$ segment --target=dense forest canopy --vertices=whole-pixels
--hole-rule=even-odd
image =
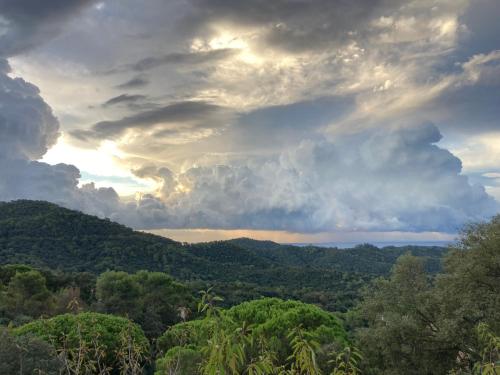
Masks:
[[[291,246],[245,239],[190,245],[134,231],[114,223],[42,202],[22,201],[0,205],[0,244],[0,343],[0,375],[57,374],[109,374],[202,375],[206,374],[383,375],[498,375],[500,362],[500,218],[466,227],[461,240],[449,249],[409,247],[381,249],[368,245],[346,250]],[[45,229],[34,234],[29,231],[40,225]],[[50,269],[58,254],[59,268]],[[182,267],[184,272],[174,273],[176,267]],[[101,271],[104,263],[110,266]]]

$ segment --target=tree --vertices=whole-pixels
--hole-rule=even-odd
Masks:
[[[308,374],[319,374],[321,370],[327,370],[331,367],[326,356],[333,347],[340,348],[347,344],[346,334],[337,318],[333,315],[315,306],[296,301],[285,301],[274,298],[266,298],[243,303],[227,310],[219,309],[215,304],[218,300],[210,291],[203,294],[199,309],[207,316],[203,319],[180,323],[170,328],[158,341],[159,347],[168,354],[158,362],[165,368],[167,363],[184,371],[183,357],[174,358],[174,354],[185,353],[184,349],[198,353],[199,369],[195,374],[269,374],[273,373]]]
[[[139,283],[126,272],[121,272],[112,271],[101,274],[97,280],[96,287],[96,295],[99,307],[104,312],[117,315],[127,316],[131,319],[137,321],[142,311],[143,306],[139,302],[141,295],[141,289]]]
[[[444,260],[444,273],[438,275],[436,282],[436,293],[443,311],[443,321],[442,328],[451,339],[459,346],[461,351],[467,354],[468,360],[473,362],[479,360],[479,350],[475,349],[479,346],[475,330],[479,323],[486,323],[493,334],[500,335],[500,215],[488,222],[470,225],[466,227],[459,242],[450,249],[450,253]]]
[[[466,226],[459,242],[453,246],[445,259],[443,272],[432,279],[424,271],[422,260],[409,256],[400,258],[394,268],[389,279],[378,279],[371,290],[366,291],[360,310],[367,326],[357,330],[358,345],[364,353],[364,366],[369,374],[444,374],[450,371],[457,373],[470,373],[484,363],[484,340],[476,334],[478,327],[488,327],[489,337],[500,337],[500,215],[487,222]]]
[[[459,347],[442,335],[440,331],[439,318],[439,304],[432,292],[432,288],[429,278],[425,273],[423,260],[410,255],[403,255],[397,262],[393,269],[389,279],[379,279],[375,281],[372,288],[367,290],[361,306],[361,315],[366,320],[368,327],[359,329],[357,333],[358,346],[363,350],[366,374],[404,374],[408,375],[439,374],[445,374],[452,366]]]
[[[30,335],[18,337],[13,335],[6,329],[0,329],[0,374],[7,374],[30,375],[34,374],[59,375],[63,365],[62,361],[58,357],[56,351],[51,345],[36,337]]]
[[[54,303],[54,299],[51,292],[46,288],[46,280],[39,271],[32,270],[21,272],[16,272],[7,285],[4,293],[3,306],[4,313],[12,319],[22,315],[29,317],[34,318],[50,313],[53,308]]]
[[[50,319],[37,320],[15,329],[14,332],[17,336],[34,335],[53,345],[64,360],[68,374],[83,374],[82,369],[86,369],[91,373],[106,374],[107,369],[114,369],[133,368],[131,361],[135,361],[142,365],[149,351],[149,343],[140,327],[125,318],[102,314],[85,312],[87,313],[60,315]],[[129,371],[125,374],[134,373]]]
[[[174,324],[187,317],[186,314],[193,301],[190,291],[183,285],[173,280],[167,273],[140,271],[134,274],[128,274],[124,272],[105,272],[97,279],[96,293],[98,300],[98,306],[103,312],[126,316],[140,324],[148,337],[155,338],[162,334],[168,326]]]

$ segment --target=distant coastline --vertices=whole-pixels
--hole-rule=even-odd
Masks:
[[[454,243],[454,241],[398,241],[376,242],[370,242],[363,241],[359,242],[336,242],[314,243],[286,243],[289,245],[299,246],[302,247],[309,246],[313,246],[329,248],[336,248],[343,249],[352,248],[362,244],[368,243],[379,248],[388,247],[418,246],[426,246],[433,247],[431,246],[446,247],[449,245]]]

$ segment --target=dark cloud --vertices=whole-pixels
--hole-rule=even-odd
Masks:
[[[0,17],[6,21],[5,25],[0,24],[0,44],[0,56],[10,56],[15,55],[36,47],[59,33],[63,24],[68,18],[87,6],[93,3],[95,0],[49,0],[45,1],[33,0],[0,0]]]
[[[498,22],[498,13],[500,8],[500,4],[498,0],[473,0],[460,19],[467,27],[467,32],[461,34],[460,49],[454,54],[459,56],[469,56],[480,53],[486,53],[500,48],[500,22]]]
[[[145,72],[161,66],[172,65],[189,66],[216,63],[217,61],[225,59],[239,52],[239,50],[235,48],[223,48],[214,50],[189,52],[183,53],[177,52],[159,56],[152,56],[144,58],[132,64],[127,64],[105,70],[101,74],[107,75],[132,71],[133,72]],[[120,87],[135,87],[144,85],[145,82],[140,78],[134,78],[124,84],[117,86]]]
[[[337,44],[351,38],[350,33],[366,30],[369,19],[383,14],[390,8],[404,3],[402,1],[378,0],[357,0],[353,1],[333,0],[315,0],[311,1],[293,0],[277,0],[273,1],[261,0],[238,1],[226,0],[191,0],[194,10],[187,19],[183,21],[184,27],[195,33],[209,32],[213,23],[227,23],[237,26],[259,26],[267,29],[263,42],[272,46],[291,51],[304,51],[323,48]]]
[[[146,79],[142,77],[135,77],[121,84],[116,86],[117,88],[122,89],[130,89],[141,88],[148,85],[149,81]]]
[[[0,73],[0,157],[31,159],[37,159],[43,156],[46,152],[56,141],[59,135],[59,124],[51,109],[41,97],[38,88],[20,78],[11,78],[5,74],[9,71],[8,64],[0,59],[0,64],[3,68],[4,73]]]
[[[463,88],[459,90],[448,92],[443,95],[430,105],[429,114],[431,117],[433,111],[436,112],[435,116],[442,119],[443,126],[443,130],[450,131],[456,134],[468,134],[468,135],[492,132],[496,132],[500,130],[500,84],[496,86],[472,86]]]
[[[104,103],[103,102],[102,107],[107,107],[119,104],[133,104],[142,101],[147,97],[143,95],[137,95],[121,94],[121,95],[111,98]]]
[[[111,188],[97,188],[91,183],[81,188],[77,187],[80,176],[79,169],[71,165],[63,164],[51,165],[35,161],[23,160],[0,159],[0,170],[2,177],[0,184],[0,200],[5,201],[21,199],[47,200],[68,207],[104,217],[110,216],[120,208],[120,202],[117,193]]]
[[[223,59],[235,54],[239,50],[235,49],[217,49],[217,50],[183,53],[173,53],[162,56],[145,58],[129,66],[132,70],[141,72],[155,68],[159,66],[172,64],[189,65],[208,63]]]
[[[453,77],[455,82],[445,90],[437,97],[418,111],[426,114],[429,118],[433,118],[440,123],[441,128],[447,133],[451,132],[457,135],[497,132],[500,130],[500,49],[486,54],[480,54],[474,55],[465,62],[456,67],[457,71]]]
[[[146,111],[114,121],[105,121],[97,123],[89,130],[80,130],[72,132],[72,135],[81,140],[94,139],[113,138],[119,136],[128,129],[146,130],[160,124],[188,124],[194,127],[221,127],[230,115],[229,111],[222,107],[204,102],[196,101],[187,101],[172,104],[156,109]]]

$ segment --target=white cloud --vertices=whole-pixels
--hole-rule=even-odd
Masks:
[[[267,229],[312,232],[359,230],[378,231],[437,231],[454,232],[468,221],[481,219],[496,213],[497,203],[478,185],[471,185],[461,173],[461,161],[447,151],[436,146],[441,136],[435,126],[428,125],[415,128],[369,131],[339,138],[333,142],[305,140],[298,147],[285,152],[274,158],[250,158],[244,163],[192,168],[180,174],[173,174],[170,170],[150,168],[140,176],[151,175],[163,182],[157,196],[149,195],[138,201],[136,209],[139,216],[116,216],[123,221],[131,223],[135,226],[184,228]]]

